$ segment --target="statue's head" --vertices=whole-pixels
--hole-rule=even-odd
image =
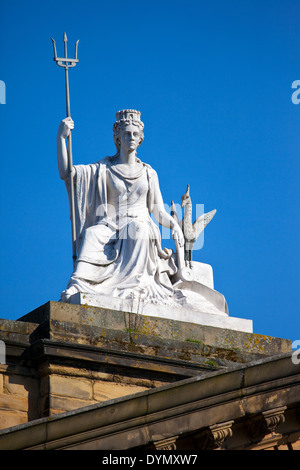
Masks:
[[[113,136],[115,144],[117,149],[118,154],[120,150],[120,135],[122,131],[126,129],[126,127],[132,126],[136,127],[139,134],[139,144],[140,146],[144,139],[143,128],[144,130],[144,125],[140,118],[141,114],[139,111],[128,109],[124,110],[116,112],[116,121],[113,126]]]

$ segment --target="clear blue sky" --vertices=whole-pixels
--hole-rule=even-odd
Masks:
[[[64,72],[53,61],[51,37],[56,38],[58,51],[61,56],[63,32],[67,31],[69,52],[73,54],[75,41],[79,39],[79,65],[70,72],[71,110],[75,125],[73,136],[73,163],[89,163],[116,152],[111,135],[116,111],[125,108],[140,109],[145,127],[145,140],[139,150],[139,156],[158,171],[164,202],[179,201],[189,182],[193,204],[204,204],[205,212],[217,208],[217,214],[206,230],[203,249],[194,252],[194,259],[212,265],[216,290],[225,294],[231,316],[253,319],[255,333],[300,340],[299,235],[300,106],[292,103],[292,82],[300,78],[300,3],[296,0],[227,0],[205,1],[201,0],[103,1],[77,1],[0,0],[0,79],[6,83],[6,104],[0,104],[1,206],[1,318],[16,319],[48,301],[58,299],[68,280],[72,269],[71,237],[67,197],[63,182],[59,179],[56,161],[56,133],[60,120],[65,117]]]

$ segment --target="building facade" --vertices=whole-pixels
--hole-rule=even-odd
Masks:
[[[0,450],[38,449],[113,450],[149,452],[163,450],[177,451],[274,449],[285,450],[300,449],[300,365],[293,354],[290,340],[151,317],[130,313],[52,302],[48,303],[16,321],[0,320],[0,338],[6,346],[5,364],[0,364]]]

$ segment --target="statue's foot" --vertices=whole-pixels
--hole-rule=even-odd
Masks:
[[[78,291],[75,286],[71,286],[71,287],[65,290],[61,293],[61,296],[60,301],[65,303],[69,303],[70,301],[71,296],[78,292]]]

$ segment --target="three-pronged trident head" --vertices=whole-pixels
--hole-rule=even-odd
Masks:
[[[79,61],[77,56],[78,54],[78,46],[79,40],[76,41],[75,46],[75,58],[71,59],[67,57],[67,42],[68,42],[66,33],[64,33],[63,41],[64,43],[64,49],[65,57],[61,58],[62,57],[57,57],[56,43],[54,39],[52,37],[51,39],[53,43],[54,55],[54,59],[53,59],[57,64],[58,66],[66,68],[74,67]]]

